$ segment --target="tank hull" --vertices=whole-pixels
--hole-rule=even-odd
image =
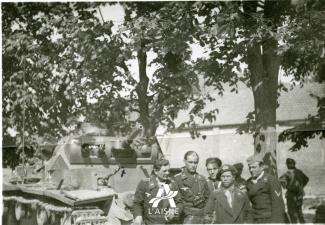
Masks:
[[[109,210],[112,200],[116,194],[111,188],[103,191],[83,190],[64,192],[57,190],[42,189],[38,187],[26,187],[23,185],[16,185],[4,184],[3,189],[3,193],[4,211],[2,220],[3,224],[14,225],[45,225],[43,224],[52,225],[78,225],[87,220],[96,224],[106,224],[107,221],[105,215]]]

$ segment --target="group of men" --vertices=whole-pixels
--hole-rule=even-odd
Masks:
[[[164,159],[156,160],[154,164],[153,171],[151,176],[140,181],[135,193],[133,206],[134,224],[138,225],[147,224],[191,224],[244,223],[283,223],[288,222],[287,220],[280,182],[271,175],[266,172],[263,160],[260,156],[252,156],[247,159],[248,166],[251,176],[247,181],[240,177],[243,169],[243,164],[227,165],[222,165],[222,161],[218,158],[208,158],[206,161],[206,166],[209,177],[207,178],[197,173],[197,168],[199,161],[199,155],[194,151],[187,151],[184,156],[184,166],[179,174],[171,177],[169,160]],[[288,181],[288,173],[283,179]],[[299,211],[294,217],[300,217]]]

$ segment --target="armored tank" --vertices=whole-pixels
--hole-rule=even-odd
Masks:
[[[140,139],[141,128],[136,128],[128,135],[124,137],[108,136],[107,130],[99,128],[91,124],[86,124],[81,133],[63,138],[56,146],[51,157],[37,166],[20,165],[16,168],[11,178],[3,182],[3,199],[4,203],[3,224],[10,225],[16,224],[23,225],[35,224],[40,225],[65,225],[108,224],[106,216],[110,208],[113,199],[120,193],[128,191],[135,191],[137,183],[141,178],[148,177],[154,162],[161,154],[158,144],[154,141]]]

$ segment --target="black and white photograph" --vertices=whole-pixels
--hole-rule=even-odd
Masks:
[[[2,225],[134,225],[191,224],[325,224],[325,0],[224,0],[217,1],[1,1],[1,54],[2,166],[1,172],[2,184]]]

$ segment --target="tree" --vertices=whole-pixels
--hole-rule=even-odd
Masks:
[[[149,138],[153,136],[158,125],[162,123],[169,127],[174,127],[172,122],[180,109],[186,109],[194,102],[191,114],[197,114],[203,106],[204,96],[196,95],[193,90],[196,90],[198,79],[189,60],[191,52],[189,44],[193,27],[189,18],[185,17],[189,4],[171,3],[124,3],[126,12],[124,25],[114,34],[111,29],[113,24],[111,21],[103,21],[97,16],[98,4],[88,3],[4,3],[2,7],[3,17],[3,87],[4,136],[16,132],[17,146],[27,145],[36,146],[53,137],[59,138],[69,133],[71,124],[81,116],[86,117],[85,121],[105,123],[116,132],[127,132],[129,125],[125,116],[131,111],[138,111],[140,115],[139,121],[144,127],[143,136]],[[151,78],[146,72],[149,63],[147,59],[148,52],[153,52],[158,56],[149,64],[155,64],[157,69]],[[126,63],[135,58],[139,65],[139,80],[136,80]]]
[[[232,91],[237,91],[237,82],[245,82],[252,90],[254,94],[255,109],[248,118],[252,125],[245,130],[254,133],[256,153],[264,154],[268,165],[275,171],[276,167],[275,159],[277,136],[275,132],[276,112],[278,91],[285,88],[277,83],[280,65],[286,74],[294,75],[295,81],[303,83],[305,78],[312,73],[321,79],[324,66],[322,51],[316,53],[305,42],[315,43],[319,49],[324,49],[324,37],[322,15],[317,13],[325,6],[321,1],[308,1],[302,6],[292,6],[289,1],[245,1],[241,2],[192,2],[124,3],[125,15],[124,23],[113,33],[111,21],[103,21],[97,13],[99,3],[2,3],[3,21],[3,93],[4,133],[18,131],[17,138],[19,145],[22,140],[31,145],[35,145],[48,136],[60,137],[68,133],[70,124],[77,118],[84,116],[86,121],[106,123],[112,130],[126,133],[129,129],[126,116],[130,111],[137,111],[140,116],[139,121],[144,127],[143,136],[149,139],[154,135],[158,125],[175,128],[173,121],[180,110],[187,109],[191,119],[180,126],[191,128],[192,137],[198,136],[196,121],[195,117],[200,117],[204,121],[212,121],[216,118],[217,108],[209,112],[203,112],[207,102],[215,100],[208,94],[202,94],[198,85],[199,79],[204,77],[205,85],[213,86],[222,94],[226,83],[234,87]],[[191,44],[197,43],[209,50],[209,57],[195,61],[191,60]],[[138,80],[127,63],[135,59],[138,63]],[[153,74],[147,74],[148,66],[156,68]],[[155,55],[154,59],[149,63],[148,54]],[[240,73],[242,63],[249,66]],[[316,33],[311,38],[310,31]],[[304,61],[313,63],[299,63]]]
[[[98,92],[106,92],[108,96],[115,96],[119,99],[117,92],[122,89],[120,82],[112,76],[114,72],[108,69],[112,68],[112,58],[103,57],[108,54],[116,54],[118,46],[114,44],[98,49],[110,34],[112,24],[108,22],[102,25],[94,15],[95,9],[92,5],[84,3],[77,4],[73,3],[8,3],[2,4],[3,20],[3,124],[4,135],[7,135],[9,130],[17,132],[17,146],[26,145],[36,146],[51,137],[59,138],[67,133],[70,118],[77,117],[85,110],[93,110],[86,98],[95,87]],[[101,84],[109,83],[114,87],[108,92]],[[95,61],[97,54],[101,54],[101,60]],[[98,83],[91,83],[94,79]],[[112,105],[112,101],[106,103]]]
[[[281,65],[286,75],[293,75],[296,82],[303,84],[305,78],[313,74],[319,77],[324,77],[322,70],[324,63],[324,42],[319,40],[324,40],[324,23],[321,11],[325,5],[320,1],[302,1],[303,5],[293,6],[290,1],[242,1],[244,2],[201,3],[197,14],[204,17],[203,23],[206,28],[203,33],[198,33],[198,38],[203,46],[207,45],[211,48],[210,57],[198,64],[199,69],[205,72],[207,79],[206,83],[219,86],[226,82],[235,87],[232,91],[236,91],[237,81],[243,81],[252,89],[254,98],[254,111],[248,115],[249,126],[245,130],[254,133],[255,154],[263,154],[266,164],[271,168],[271,172],[276,173],[276,145],[277,141],[276,124],[276,114],[278,91],[286,88],[278,83],[278,76]],[[246,68],[240,77],[235,71],[240,71],[240,63],[248,64]],[[316,45],[320,51],[313,51]],[[314,45],[305,45],[310,42]],[[319,132],[315,129],[312,133]]]

